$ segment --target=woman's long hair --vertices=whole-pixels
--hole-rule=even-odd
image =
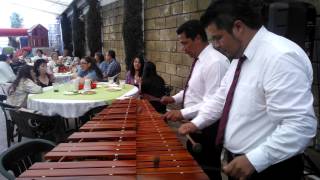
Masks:
[[[95,56],[98,56],[99,62],[100,63],[102,63],[105,59],[104,60],[104,56],[101,52],[97,52],[96,51]],[[96,63],[98,63],[97,61]]]
[[[95,71],[98,78],[101,79],[103,78],[103,75],[101,71],[97,65],[96,66],[95,59],[89,56],[87,56],[83,58],[86,62],[91,64],[90,68],[89,66],[89,71],[92,70],[94,70]]]
[[[16,89],[20,82],[22,78],[33,80],[31,73],[31,72],[33,69],[33,67],[28,65],[23,65],[25,66],[22,66],[19,70],[16,78],[12,84],[9,88],[8,90],[8,94],[11,95],[16,91]]]
[[[34,66],[34,71],[36,75],[36,77],[39,77],[40,76],[39,67],[43,64],[47,64],[46,60],[43,59],[39,59],[35,61]]]
[[[137,57],[138,58],[141,65],[139,72],[139,77],[142,77],[144,66],[144,61],[145,61],[142,55],[138,56],[134,56],[134,58],[132,60],[130,68],[130,74],[133,78],[135,75],[134,61]]]
[[[143,79],[147,79],[159,76],[157,73],[155,64],[149,61],[147,61],[144,65],[143,75],[142,77]]]

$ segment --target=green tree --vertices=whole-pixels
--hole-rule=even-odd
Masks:
[[[23,18],[19,16],[21,15],[17,14],[19,13],[13,12],[10,17],[11,25],[12,28],[18,28],[22,27],[23,23]]]
[[[22,27],[23,19],[18,13],[14,12],[13,12],[10,17],[11,25],[12,28],[20,28]],[[9,45],[15,48],[18,48],[19,47],[19,43],[17,42],[15,37],[8,37],[9,41]]]

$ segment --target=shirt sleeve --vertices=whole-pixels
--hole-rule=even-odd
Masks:
[[[204,84],[204,86],[205,92],[203,97],[203,101],[193,106],[190,106],[181,110],[182,116],[186,119],[191,119],[195,117],[203,104],[203,103],[205,99],[209,99],[209,97],[217,92],[217,89],[220,87],[221,81],[228,69],[228,66],[224,65],[222,61],[215,61],[215,62],[210,65],[212,66],[207,66],[201,73],[201,80]]]
[[[230,75],[228,74],[234,74],[234,68],[229,68],[222,80],[221,85],[218,89],[216,93],[212,94],[208,94],[206,98],[204,100],[199,110],[198,114],[191,122],[199,129],[203,129],[208,126],[209,126],[218,120],[221,116],[226,97],[227,91],[228,90],[227,79]]]
[[[39,86],[32,81],[28,79],[29,80],[26,80],[24,84],[25,86],[25,91],[28,93],[32,93],[37,94],[35,93],[40,93],[42,92],[42,88],[43,87]]]
[[[175,98],[174,99],[176,104],[178,104],[182,103],[184,90],[182,90],[180,91],[175,95],[171,97]]]
[[[284,54],[275,61],[275,65],[271,66],[268,74],[263,81],[263,84],[265,93],[267,112],[271,122],[276,125],[274,132],[270,136],[266,138],[265,142],[261,144],[246,154],[248,159],[259,173],[271,165],[272,165],[287,159],[303,151],[311,140],[315,135],[317,126],[317,121],[313,109],[313,97],[311,92],[312,76],[312,68],[308,66],[305,59],[302,59],[293,54]]]

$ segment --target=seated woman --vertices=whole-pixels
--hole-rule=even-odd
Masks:
[[[54,83],[54,79],[53,75],[48,73],[47,70],[47,64],[46,60],[42,59],[39,59],[35,61],[34,65],[34,69],[36,77],[36,82],[39,86],[43,87],[52,86],[53,81]]]
[[[58,60],[59,60],[59,57],[57,52],[52,52],[51,57],[49,60],[48,65],[47,64],[49,72],[53,73],[54,69],[58,66],[56,65]]]
[[[130,69],[127,73],[126,76],[126,80],[125,80],[127,84],[131,84],[137,86],[141,83],[141,79],[143,72],[144,64],[144,60],[142,56],[135,56],[131,64]]]
[[[63,73],[67,72],[69,71],[69,67],[65,65],[64,61],[62,57],[59,57],[59,58],[56,63],[56,69],[55,67],[54,72]]]
[[[100,71],[102,67],[102,63],[103,63],[105,59],[104,60],[104,55],[100,52],[96,52],[94,57],[96,61],[97,66],[100,68]]]
[[[160,103],[160,98],[165,95],[165,83],[162,77],[159,76],[156,71],[156,66],[151,62],[145,62],[144,67],[142,79],[141,88],[141,94],[143,98],[149,100],[149,101],[156,110],[160,113],[165,113],[166,111],[166,106]]]
[[[80,83],[83,83],[84,81],[84,79],[91,79],[93,81],[100,81],[103,77],[102,73],[98,67],[97,66],[94,59],[88,56],[83,58],[80,61],[81,70],[78,73],[78,77],[81,77]]]
[[[21,67],[18,73],[17,77],[10,87],[9,86],[8,93],[9,95],[7,101],[8,104],[12,105],[26,108],[27,106],[27,98],[30,93],[42,93],[42,89],[40,85],[39,87],[34,81],[35,77],[35,74],[32,66],[24,65],[26,66]]]

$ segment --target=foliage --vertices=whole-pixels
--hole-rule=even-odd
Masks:
[[[99,4],[97,0],[87,0],[87,2],[89,6],[89,10],[87,14],[87,20],[86,33],[88,45],[88,47],[90,51],[90,55],[93,56],[95,52],[101,51],[102,46],[101,39],[101,20],[99,8]]]
[[[142,28],[143,24],[142,15],[142,0],[124,0],[124,4],[123,29],[123,35],[125,51],[125,55],[126,69],[128,70],[130,66],[132,60],[135,55],[138,55],[143,53],[143,32]]]
[[[64,48],[66,48],[71,52],[73,51],[72,40],[72,32],[70,19],[67,17],[66,13],[63,13],[60,20],[61,21],[61,25],[63,41]]]
[[[12,28],[18,28],[22,27],[23,23],[23,18],[19,16],[21,15],[17,14],[19,13],[13,12],[10,17],[11,25]]]
[[[84,22],[79,19],[79,13],[80,15],[79,9],[78,9],[76,4],[74,2],[73,7],[73,12],[72,31],[72,36],[74,48],[74,56],[81,58],[84,57],[85,53],[85,32],[84,30],[85,26]]]

